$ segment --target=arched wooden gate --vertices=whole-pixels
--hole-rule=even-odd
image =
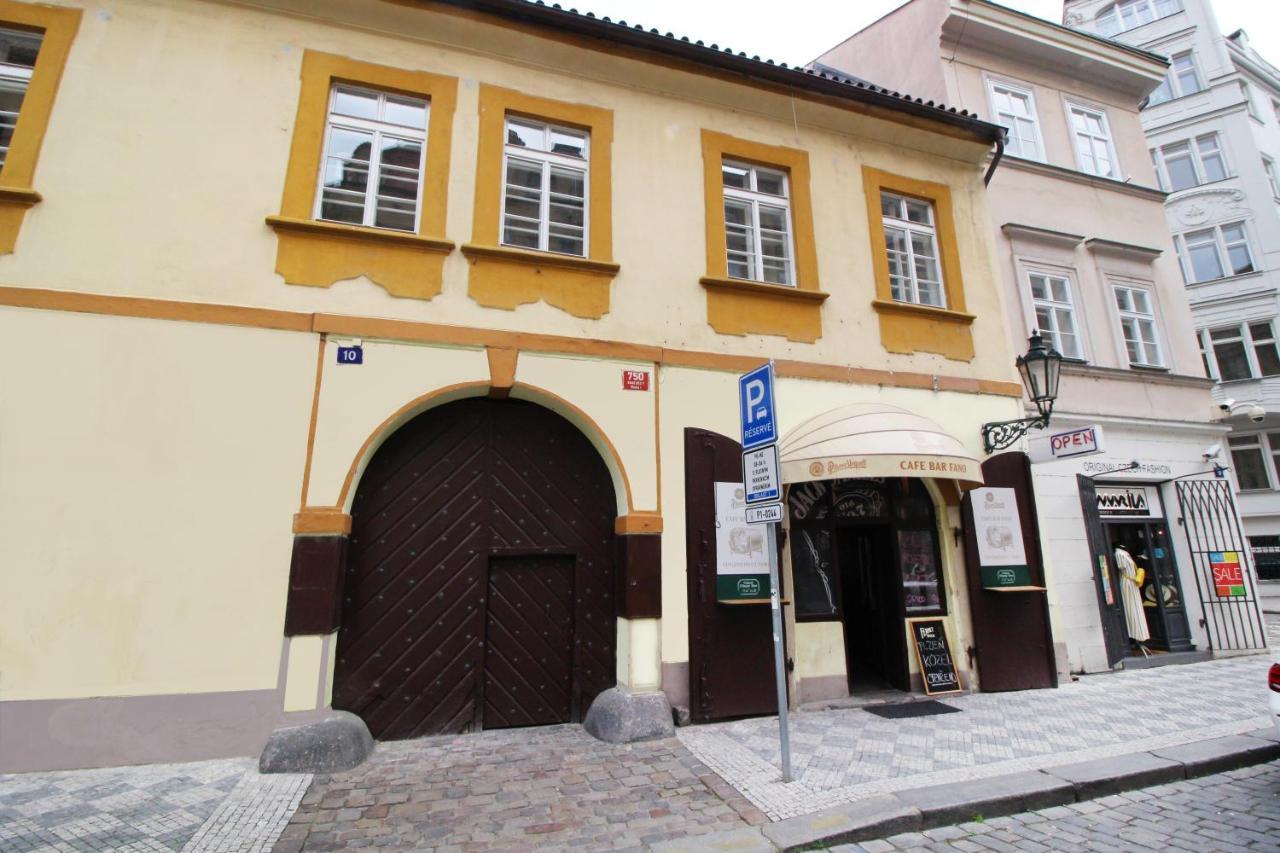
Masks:
[[[580,721],[595,696],[616,682],[613,529],[616,512],[614,488],[607,467],[585,436],[561,416],[530,402],[476,398],[447,404],[419,415],[392,435],[372,457],[356,491],[337,652],[333,707],[361,715],[376,738],[393,739],[503,727]]]

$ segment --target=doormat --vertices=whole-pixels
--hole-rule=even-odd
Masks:
[[[936,700],[923,700],[923,701],[867,706],[862,709],[868,712],[886,719],[897,719],[918,717],[960,712],[961,709],[946,705]]]

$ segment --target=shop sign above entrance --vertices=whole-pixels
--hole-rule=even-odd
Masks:
[[[1100,425],[1090,425],[1077,429],[1060,432],[1045,436],[1037,436],[1029,441],[1029,455],[1033,463],[1054,461],[1097,454],[1105,451],[1104,435]]]
[[[1104,518],[1131,517],[1143,518],[1160,516],[1159,498],[1154,488],[1149,486],[1109,487],[1098,486],[1096,489],[1098,514]]]

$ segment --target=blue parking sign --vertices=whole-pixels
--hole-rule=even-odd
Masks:
[[[740,414],[742,430],[742,446],[744,450],[777,442],[777,436],[774,403],[774,394],[772,362],[760,367],[739,377],[740,395]]]

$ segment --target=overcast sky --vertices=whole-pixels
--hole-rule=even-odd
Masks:
[[[668,32],[790,64],[805,64],[829,48],[902,4],[901,0],[709,0],[555,0],[564,6]],[[1248,32],[1251,45],[1274,65],[1280,66],[1280,3],[1275,0],[1213,0],[1223,35],[1242,27]],[[1004,5],[1061,23],[1062,0],[1004,0]]]

